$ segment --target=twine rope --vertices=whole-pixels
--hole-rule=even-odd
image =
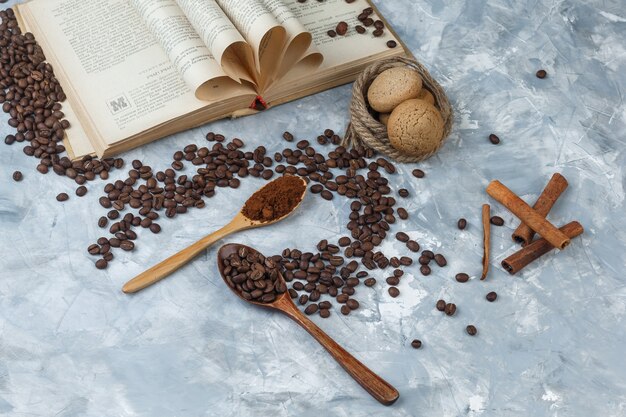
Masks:
[[[389,157],[398,162],[405,163],[419,162],[429,158],[440,149],[451,130],[453,121],[453,112],[448,99],[441,85],[433,78],[425,67],[415,60],[401,57],[396,57],[374,63],[365,69],[363,73],[358,77],[353,86],[353,95],[350,107],[350,115],[351,119],[342,143],[345,146],[363,146],[371,148]],[[392,147],[388,137],[386,126],[374,118],[368,107],[366,99],[369,86],[379,74],[389,68],[407,66],[418,72],[422,78],[424,87],[432,93],[435,98],[435,104],[439,109],[444,121],[444,126],[442,140],[432,152],[418,157],[407,155]]]

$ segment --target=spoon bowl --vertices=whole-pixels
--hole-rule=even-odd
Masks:
[[[239,211],[229,223],[220,229],[196,242],[188,247],[151,268],[132,279],[125,284],[122,289],[124,293],[135,293],[165,278],[175,271],[189,262],[214,243],[235,232],[272,225],[286,218],[294,212],[301,204],[304,199],[307,188],[307,183],[302,177],[296,176],[302,183],[303,189],[298,202],[289,212],[277,218],[266,221],[249,219],[243,212],[243,208]],[[261,188],[257,192],[279,181],[285,177],[280,177]]]
[[[217,261],[219,272],[227,287],[242,300],[260,307],[281,311],[301,326],[319,342],[355,381],[359,383],[366,391],[382,404],[387,406],[393,404],[399,397],[398,391],[391,385],[355,358],[323,331],[298,309],[292,300],[288,291],[276,296],[275,300],[270,303],[264,303],[246,299],[235,289],[228,284],[225,272],[226,265],[224,261],[233,254],[238,252],[242,248],[246,248],[249,253],[260,253],[253,248],[239,244],[225,244],[218,252]],[[279,270],[277,279],[284,281],[282,274]]]

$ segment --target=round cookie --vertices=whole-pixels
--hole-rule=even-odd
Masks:
[[[368,89],[368,102],[373,109],[380,113],[389,113],[398,105],[404,101],[418,97],[422,87],[422,80],[419,74],[415,71],[406,67],[395,67],[387,70],[378,75]]]
[[[435,99],[433,95],[430,91],[423,87],[420,93],[416,98],[419,99],[423,100],[433,105],[435,105]]]
[[[380,113],[378,118],[380,122],[381,123],[386,126],[388,125],[388,121],[390,116],[390,113]]]
[[[442,141],[443,137],[444,121],[439,111],[431,104],[423,100],[413,99],[402,103],[395,108],[391,115],[387,126],[388,130],[388,135],[391,145],[396,149],[408,155],[419,157],[434,152]]]

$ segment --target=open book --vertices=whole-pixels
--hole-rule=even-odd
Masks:
[[[34,32],[68,97],[63,109],[72,126],[67,132],[66,147],[73,159],[94,153],[101,157],[110,156],[177,132],[225,117],[245,115],[354,80],[364,67],[377,60],[409,53],[376,9],[371,18],[383,20],[386,27],[382,36],[374,37],[372,25],[364,35],[353,30],[358,23],[357,16],[367,7],[374,7],[366,0],[357,0],[351,3],[341,0],[309,1],[301,3],[296,0],[33,0],[16,8],[16,14],[22,30]],[[331,37],[327,33],[341,21],[347,22],[351,28],[346,35]],[[398,48],[387,47],[388,41],[396,41]]]

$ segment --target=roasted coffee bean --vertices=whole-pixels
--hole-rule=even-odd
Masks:
[[[374,278],[368,278],[364,280],[364,285],[368,287],[371,287],[375,285],[376,283],[376,279]]]
[[[468,281],[469,279],[469,275],[465,273],[459,273],[457,274],[456,274],[455,278],[457,282],[464,283]]]
[[[357,300],[353,299],[349,299],[346,303],[347,306],[352,310],[356,310],[358,309],[360,305]]]
[[[541,69],[536,72],[536,77],[540,79],[542,79],[546,78],[547,74],[547,72],[545,70]]]
[[[455,313],[457,308],[455,304],[453,303],[447,303],[445,307],[445,314],[449,316],[453,316]]]
[[[319,312],[320,317],[325,318],[331,317],[330,316],[331,314],[329,309],[320,309]]]
[[[390,287],[388,290],[389,295],[394,298],[398,297],[400,294],[400,292],[398,288],[394,287]]]
[[[338,242],[339,246],[344,247],[350,245],[351,241],[352,240],[348,237],[343,237],[338,240]]]
[[[344,315],[349,315],[351,311],[351,310],[347,305],[343,305],[340,309],[341,313]]]
[[[400,189],[398,192],[399,196],[405,198],[409,196],[409,191],[406,189]]]
[[[423,252],[422,250],[422,255],[429,258],[430,259],[434,259],[435,257],[434,253],[432,251],[428,250],[424,250]]]
[[[415,339],[411,342],[411,346],[415,349],[417,349],[421,348],[422,344],[421,340]]]
[[[467,334],[471,336],[475,336],[477,333],[477,328],[473,325],[468,325],[466,328],[466,330]]]
[[[326,190],[325,190],[321,192],[321,197],[325,199],[326,200],[331,200],[333,199],[333,195],[330,191]]]
[[[397,277],[392,277],[394,276],[386,278],[386,281],[388,285],[395,286],[399,285],[400,279]]]
[[[412,175],[417,178],[423,178],[425,175],[424,171],[423,171],[419,169],[416,169],[412,171]]]
[[[348,29],[348,25],[346,22],[342,21],[338,23],[335,29],[335,30],[338,35],[343,36],[347,33]]]
[[[311,315],[317,312],[319,308],[317,304],[314,303],[307,306],[304,311],[306,315]]]
[[[56,198],[57,201],[62,202],[67,201],[69,199],[69,195],[65,193],[61,193],[57,195]]]
[[[126,240],[121,242],[119,247],[123,250],[126,251],[131,251],[133,250],[135,246],[133,242],[129,240]]]
[[[152,223],[149,227],[150,231],[155,234],[157,234],[161,232],[161,227],[160,225],[156,223]]]
[[[328,36],[332,38],[336,37],[337,36],[337,32],[334,30],[328,30],[327,33]]]
[[[287,141],[288,142],[292,142],[294,139],[294,137],[290,132],[286,131],[283,134],[283,139]]]
[[[388,40],[390,41],[387,41],[386,45],[388,46],[386,47],[392,48],[392,49],[397,47],[397,42],[393,40]]]
[[[438,266],[440,267],[444,267],[447,265],[447,261],[445,257],[441,254],[435,254],[434,259]]]
[[[227,284],[241,295],[245,299],[263,303],[270,303],[276,300],[277,296],[288,291],[285,283],[282,279],[276,263],[269,258],[266,258],[258,252],[249,253],[246,247],[240,247],[238,251],[229,255],[226,259],[222,260]],[[317,311],[316,303],[314,309],[313,313]],[[297,289],[294,282],[293,288]]]
[[[462,218],[458,220],[457,225],[458,229],[463,230],[467,227],[467,220],[463,218]]]
[[[23,174],[19,171],[15,171],[12,177],[14,181],[18,182],[22,181],[23,177]]]
[[[420,250],[420,246],[419,243],[413,240],[409,240],[406,244],[407,248],[411,251],[413,252],[417,252]]]
[[[99,245],[95,244],[93,244],[88,247],[88,253],[92,255],[96,255],[99,254],[100,249]]]
[[[489,135],[489,139],[492,144],[496,145],[500,143],[500,138],[496,135],[492,133],[492,134]]]
[[[108,264],[108,262],[104,259],[99,259],[95,264],[96,268],[102,270],[107,268]]]
[[[363,34],[367,31],[366,30],[363,26],[359,25],[357,25],[356,24],[355,29],[359,34]]]
[[[82,197],[86,195],[88,190],[87,189],[85,186],[81,186],[76,189],[76,195],[80,197]]]
[[[403,208],[398,208],[397,212],[399,217],[403,220],[409,219],[408,218],[409,216],[407,210]]]
[[[425,255],[423,255],[418,258],[418,263],[421,265],[428,265],[432,259],[429,257]]]
[[[404,266],[410,266],[413,262],[412,258],[404,256],[400,258],[400,264]]]
[[[496,226],[502,226],[504,225],[504,221],[501,217],[497,216],[492,216],[490,220],[490,223]]]
[[[431,268],[427,265],[421,265],[420,267],[420,271],[422,275],[427,276],[431,274]]]
[[[492,302],[495,301],[497,298],[497,293],[495,292],[490,292],[486,295],[486,299],[490,302]]]
[[[442,312],[445,311],[446,306],[446,302],[445,301],[440,299],[441,300],[438,300],[436,304],[436,308],[437,310]]]
[[[107,226],[108,222],[108,218],[104,216],[102,216],[98,221],[98,226],[101,228],[103,228]]]
[[[396,238],[398,241],[406,243],[407,242],[411,239],[410,238],[406,233],[402,232],[398,232],[397,234],[396,232]]]

